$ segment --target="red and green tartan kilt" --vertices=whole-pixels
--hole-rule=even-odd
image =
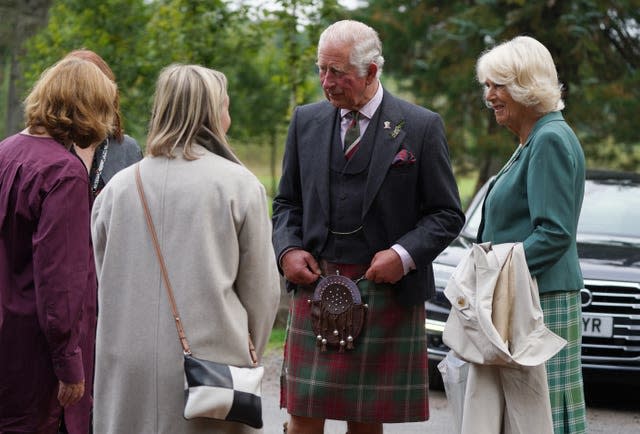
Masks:
[[[429,419],[428,398],[428,367],[426,335],[424,327],[425,313],[423,305],[405,306],[398,304],[392,285],[380,285],[364,280],[358,283],[363,303],[369,305],[363,330],[355,342],[355,348],[341,353],[330,347],[323,353],[317,343],[311,326],[309,301],[313,291],[298,289],[291,299],[281,378],[281,407],[286,408],[289,413],[297,416],[371,423],[391,423],[425,421]]]

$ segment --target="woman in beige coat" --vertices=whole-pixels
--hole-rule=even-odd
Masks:
[[[240,366],[251,366],[248,342],[250,332],[259,356],[263,353],[275,318],[280,292],[278,275],[271,243],[271,230],[264,187],[237,159],[228,147],[225,136],[230,124],[225,76],[220,72],[194,65],[172,65],[163,70],[158,80],[146,150],[148,155],[140,163],[141,178],[186,334],[194,356]],[[97,198],[92,211],[92,232],[100,287],[96,358],[94,434],[209,433],[250,433],[259,432],[239,423],[201,419],[187,420],[183,418],[184,394],[183,357],[166,291],[136,188],[134,165],[116,174]]]

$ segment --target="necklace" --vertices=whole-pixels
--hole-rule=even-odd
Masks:
[[[102,147],[102,151],[97,169],[95,171],[91,187],[93,195],[95,196],[98,190],[99,185],[101,176],[104,168],[104,166],[108,152],[109,146],[109,141],[108,137],[105,141],[104,147]]]

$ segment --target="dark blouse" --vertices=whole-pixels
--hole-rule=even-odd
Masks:
[[[111,137],[102,142],[97,148],[93,158],[91,167],[89,170],[89,184],[94,198],[98,195],[108,181],[120,170],[142,159],[143,156],[141,150],[136,141],[132,137],[125,135],[122,142],[117,141],[115,138]]]

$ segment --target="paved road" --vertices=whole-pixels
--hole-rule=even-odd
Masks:
[[[619,387],[602,386],[587,389],[589,434],[640,434],[640,394],[636,387],[624,390]],[[263,385],[263,414],[265,426],[264,434],[282,434],[282,423],[287,420],[287,415],[285,410],[279,408],[279,373],[282,360],[281,354],[277,351],[272,351],[264,357],[264,364],[266,373]],[[385,434],[456,434],[451,430],[450,416],[445,395],[439,391],[430,391],[430,420],[426,422],[399,424],[388,424],[384,426]],[[325,434],[344,434],[346,430],[345,422],[333,421],[328,421],[325,428]]]

